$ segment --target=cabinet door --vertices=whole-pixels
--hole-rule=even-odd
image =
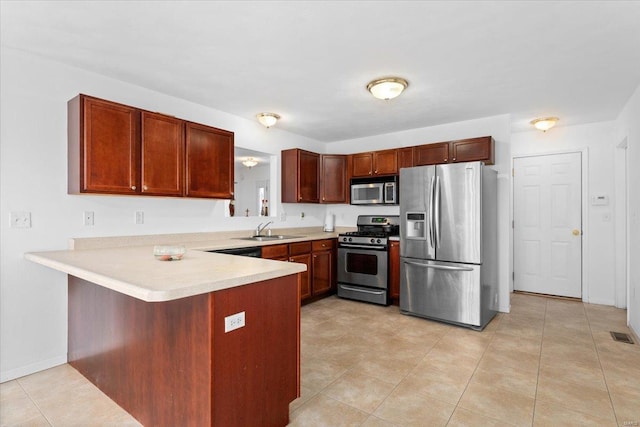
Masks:
[[[451,142],[451,162],[484,161],[488,165],[494,165],[494,141],[492,137],[488,136],[487,137],[483,137],[454,141]]]
[[[233,164],[234,154],[234,137],[232,132],[222,130],[194,123],[186,122],[186,196],[193,197],[228,199],[232,198],[234,177],[234,168]]]
[[[414,165],[417,166],[446,163],[449,161],[449,145],[448,141],[443,143],[427,144],[414,147]]]
[[[352,155],[352,177],[365,177],[373,175],[373,152],[368,152],[366,153],[360,153]]]
[[[184,187],[184,132],[183,121],[175,118],[154,113],[142,112],[142,193],[154,195],[182,196]]]
[[[140,192],[139,164],[140,160],[139,113],[137,109],[123,105],[81,95],[77,100],[81,103],[80,122],[76,124],[71,121],[75,118],[70,117],[69,126],[79,126],[81,139],[76,147],[71,147],[75,142],[70,138],[70,162],[79,162],[79,192],[122,194],[135,194]],[[78,185],[70,182],[69,188],[71,192]],[[77,179],[70,174],[69,179]],[[73,108],[70,104],[70,113]]]
[[[321,155],[321,173],[320,177],[321,199],[321,203],[346,203],[347,191],[346,176],[347,160],[347,156],[343,155]]]
[[[319,179],[320,155],[316,153],[300,150],[299,155],[299,164],[298,168],[299,180],[298,201],[304,203],[319,203]]]
[[[397,241],[391,241],[389,247],[389,289],[390,297],[394,305],[398,305],[399,301],[400,291],[400,243]]]
[[[314,252],[312,255],[312,291],[313,295],[322,294],[331,291],[332,277],[332,255],[330,251],[325,251],[321,252]]]
[[[401,168],[413,167],[413,147],[408,147],[404,148],[398,149],[398,170]]]
[[[379,151],[374,152],[374,175],[392,175],[398,173],[397,150],[392,148],[391,150],[387,150]]]
[[[301,300],[304,300],[312,295],[311,281],[312,275],[311,276],[312,266],[311,256],[310,252],[305,254],[295,255],[289,257],[289,262],[294,262],[306,264],[307,268],[306,272],[300,273],[300,288]]]

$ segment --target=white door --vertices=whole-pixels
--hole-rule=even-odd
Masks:
[[[582,294],[581,264],[582,260],[581,181],[581,153],[561,154],[514,158],[514,290],[580,298]]]

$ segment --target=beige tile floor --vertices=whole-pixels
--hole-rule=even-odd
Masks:
[[[518,294],[513,294],[511,314],[499,314],[482,333],[400,314],[397,307],[381,307],[330,297],[302,308],[302,396],[291,404],[291,426],[565,426],[640,426],[640,346],[613,342],[608,331],[629,332],[625,325],[626,311],[610,307]],[[0,426],[136,426],[137,422],[67,364],[0,385]]]

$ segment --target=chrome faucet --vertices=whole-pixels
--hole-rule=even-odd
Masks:
[[[261,222],[257,227],[256,230],[256,236],[260,236],[263,230],[271,224],[274,222],[272,221],[270,221],[263,225]]]

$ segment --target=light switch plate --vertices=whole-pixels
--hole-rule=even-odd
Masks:
[[[225,317],[225,333],[241,328],[245,326],[245,313],[244,311]]]

